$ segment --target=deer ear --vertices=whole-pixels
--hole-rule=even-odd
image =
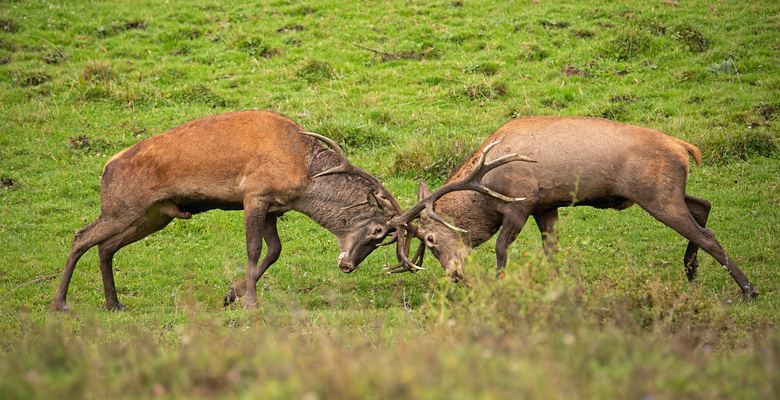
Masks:
[[[377,213],[382,214],[385,212],[383,208],[380,205],[378,200],[375,196],[374,194],[369,192],[367,195],[367,200],[368,204],[374,208]]]
[[[431,195],[432,193],[430,189],[426,183],[421,179],[418,184],[418,191],[417,195],[418,199],[418,202]]]

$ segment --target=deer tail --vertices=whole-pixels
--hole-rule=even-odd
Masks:
[[[696,146],[687,142],[683,141],[681,141],[683,145],[687,151],[693,158],[695,162],[697,167],[701,165],[702,157],[700,149]]]

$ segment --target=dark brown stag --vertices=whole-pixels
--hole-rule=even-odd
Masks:
[[[336,235],[340,252],[337,265],[344,272],[351,272],[393,231],[387,223],[402,212],[399,205],[378,179],[349,163],[340,148],[330,139],[308,132],[286,116],[271,112],[254,110],[215,115],[188,122],[163,133],[144,140],[112,157],[104,168],[101,187],[101,212],[96,220],[76,232],[60,285],[54,297],[53,310],[67,310],[66,295],[77,261],[90,248],[97,245],[107,309],[127,309],[118,299],[113,276],[112,258],[118,250],[163,228],[175,218],[188,219],[193,215],[213,209],[244,210],[248,263],[247,279],[231,288],[226,303],[246,293],[246,304],[257,304],[256,282],[281,253],[281,243],[277,231],[277,217],[290,210],[302,212]],[[266,255],[258,265],[264,240],[267,247]],[[332,150],[319,141],[328,142]]]
[[[501,273],[507,262],[508,247],[516,239],[530,215],[534,217],[541,232],[545,250],[549,255],[557,246],[554,230],[558,217],[558,208],[574,204],[622,210],[636,203],[651,215],[689,240],[683,259],[688,279],[695,280],[698,266],[697,253],[700,247],[723,265],[739,285],[747,301],[758,295],[758,291],[719,244],[711,230],[705,228],[711,206],[710,202],[685,194],[690,154],[699,165],[701,159],[700,150],[695,146],[657,131],[598,118],[572,117],[523,117],[508,122],[491,135],[474,155],[448,179],[444,186],[432,194],[422,180],[418,192],[419,203],[405,214],[394,219],[393,224],[402,226],[418,216],[421,222],[416,234],[434,254],[448,273],[456,280],[462,277],[464,258],[472,248],[486,242],[501,228],[496,244],[497,274]],[[485,160],[510,155],[523,154],[536,161],[523,163],[513,162],[495,171],[496,163],[482,165]],[[407,271],[412,267],[400,265],[393,272]],[[479,191],[469,190],[466,186],[485,187]],[[452,225],[440,216],[451,219]]]

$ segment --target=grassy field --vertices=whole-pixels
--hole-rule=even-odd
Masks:
[[[88,1],[0,1],[0,398],[245,398],[288,399],[440,398],[457,399],[542,398],[708,399],[780,397],[780,148],[780,5],[772,1],[394,1]],[[351,275],[336,269],[336,238],[301,214],[289,213],[279,223],[283,254],[262,279],[259,310],[221,306],[228,285],[246,273],[242,213],[215,211],[176,221],[162,231],[124,249],[114,258],[118,295],[131,312],[106,312],[95,250],[82,257],[69,290],[70,314],[48,312],[75,231],[98,216],[100,173],[109,156],[145,138],[204,115],[255,108],[282,112],[310,130],[338,140],[354,163],[382,179],[405,208],[413,204],[419,177],[435,187],[487,136],[511,118],[524,115],[598,116],[656,129],[701,147],[703,166],[691,170],[687,192],[714,203],[708,226],[762,294],[746,305],[731,277],[703,252],[698,280],[688,283],[681,263],[686,241],[636,207],[620,212],[581,208],[561,210],[559,276],[552,277],[533,221],[512,246],[506,279],[493,280],[493,241],[476,249],[469,266],[470,286],[449,283],[430,255],[421,273],[388,276],[382,268],[395,263],[394,249],[379,248]]]

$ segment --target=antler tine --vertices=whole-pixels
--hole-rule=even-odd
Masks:
[[[378,247],[387,246],[397,242],[398,240],[398,238],[397,231],[392,233],[390,238],[386,241],[378,244],[375,246]]]
[[[313,132],[303,131],[301,133],[314,137],[327,144],[338,156],[341,163],[337,166],[317,174],[312,178],[314,178],[337,173],[354,173],[355,167],[348,160],[345,154],[341,148],[336,142],[325,136]]]
[[[424,253],[424,246],[421,242],[411,262],[408,257],[411,245],[411,239],[412,231],[410,230],[406,240],[403,239],[403,228],[399,228],[400,233],[399,234],[398,244],[396,252],[399,263],[395,266],[386,268],[388,270],[388,274],[408,272],[417,272],[414,270],[421,270],[426,268],[416,265],[417,261],[422,262]]]
[[[432,208],[433,203],[447,193],[456,191],[471,190],[477,191],[500,199],[509,202],[525,200],[525,198],[512,198],[505,196],[490,189],[479,183],[486,173],[498,167],[508,163],[517,161],[532,162],[537,162],[530,158],[513,153],[501,157],[485,165],[486,154],[501,141],[496,141],[485,147],[481,154],[476,167],[465,179],[447,184],[441,187],[429,196],[422,200],[402,215],[393,219],[392,223],[399,225],[405,224],[416,218],[423,209],[428,210],[429,214],[434,215]],[[462,230],[454,227],[446,222],[438,216],[431,216],[436,220],[443,223],[452,228],[458,230]]]
[[[443,224],[453,230],[464,233],[468,233],[468,231],[464,229],[458,227],[451,224],[434,212],[433,207],[432,208],[433,202],[427,204],[426,211],[429,217],[438,222]]]

